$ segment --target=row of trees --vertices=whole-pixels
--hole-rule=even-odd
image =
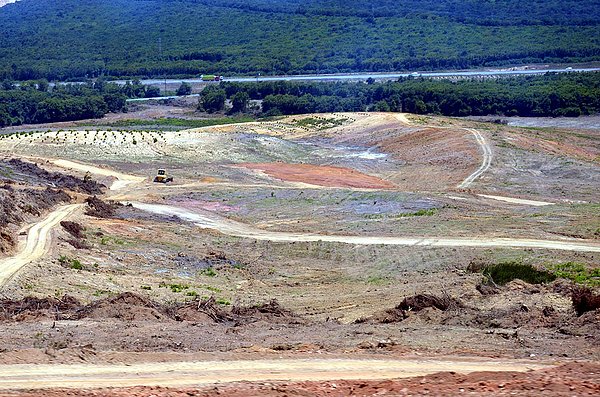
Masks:
[[[377,83],[373,81],[354,83],[331,83],[275,82],[241,83],[223,82],[219,85],[211,84],[202,92],[199,101],[199,108],[210,113],[224,111],[228,99],[231,104],[230,112],[235,113],[248,111],[252,100],[260,101],[264,116],[293,114],[350,111],[401,111],[420,114],[426,113],[453,116],[487,115],[552,116],[575,116],[600,112],[600,72],[591,73],[552,74],[491,80],[463,80],[457,81],[417,79],[402,79],[393,82]],[[143,85],[138,81],[120,85],[99,80],[94,83],[50,86],[46,81],[30,82],[18,85],[5,81],[0,86],[0,126],[75,120],[101,117],[108,112],[121,112],[127,109],[127,98],[152,97],[160,94],[157,88]],[[178,90],[178,94],[185,95],[192,91],[188,84],[182,84]]]
[[[574,116],[597,113],[600,109],[600,73],[574,73],[570,74],[552,74],[491,80],[463,80],[459,81],[416,79],[401,79],[395,82],[379,83],[310,83],[288,82],[236,83],[225,82],[202,95],[201,102],[209,101],[219,91],[220,105],[227,98],[236,98],[245,93],[249,99],[262,100],[262,112],[267,115],[346,111],[401,111],[420,114],[426,113],[453,116],[487,115],[526,116]],[[209,107],[213,111],[221,109]]]

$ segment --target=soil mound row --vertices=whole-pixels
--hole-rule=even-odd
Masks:
[[[443,325],[474,327],[485,329],[533,329],[542,328],[553,329],[563,334],[570,335],[585,336],[600,341],[600,297],[596,296],[588,288],[575,288],[571,293],[573,310],[569,312],[560,312],[552,306],[532,307],[522,304],[515,304],[506,308],[482,310],[467,306],[457,299],[447,296],[439,297],[425,294],[408,297],[395,307],[357,320],[356,323],[387,323],[414,322]]]
[[[234,306],[228,309],[218,304],[213,298],[169,305],[162,305],[147,298],[130,292],[126,292],[112,297],[101,299],[87,305],[83,304],[73,297],[66,295],[59,299],[51,297],[45,298],[27,297],[21,300],[0,299],[0,322],[15,322],[49,320],[112,319],[127,321],[182,321],[216,323],[228,325],[241,325],[259,321],[264,321],[274,323],[297,323],[302,322],[301,318],[280,306],[276,299],[265,304],[253,306]]]
[[[51,173],[41,168],[35,164],[23,161],[19,159],[12,159],[2,163],[2,165],[11,169],[14,173],[23,175],[30,178],[34,178],[46,184],[50,184],[54,187],[58,187],[87,194],[94,195],[102,194],[106,186],[90,179],[85,178],[83,179],[70,175],[57,172]]]

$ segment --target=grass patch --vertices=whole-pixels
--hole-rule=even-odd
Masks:
[[[315,117],[310,117],[297,120],[291,121],[298,126],[304,128],[315,128],[321,130],[331,128],[342,125],[346,119],[331,118]]]
[[[406,213],[401,213],[392,215],[388,215],[384,213],[365,214],[364,217],[367,219],[375,220],[380,219],[394,218],[399,219],[404,218],[426,216],[431,216],[436,215],[440,210],[436,208],[432,208],[430,209],[422,209],[414,212]]]
[[[202,288],[209,291],[213,292],[218,293],[222,292],[222,290],[216,287],[214,287],[207,285],[203,285]]]
[[[227,306],[231,305],[231,302],[229,300],[222,298],[218,298],[216,301],[217,304]]]
[[[584,264],[575,262],[566,262],[560,264],[554,265],[550,267],[556,277],[570,280],[577,284],[580,284],[590,286],[600,286],[600,268],[588,269]]]
[[[210,277],[215,277],[217,274],[217,272],[211,267],[208,268],[201,271],[201,273],[202,275]]]

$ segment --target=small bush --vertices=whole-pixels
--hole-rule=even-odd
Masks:
[[[84,266],[83,265],[79,260],[75,259],[71,260],[70,268],[72,269],[79,270],[83,270]]]
[[[487,281],[500,285],[506,284],[513,280],[518,279],[531,284],[539,284],[551,282],[556,279],[555,275],[546,271],[537,269],[531,265],[521,264],[523,263],[513,261],[484,266],[481,272],[489,280]]]
[[[202,274],[209,277],[215,277],[217,274],[215,270],[211,267],[208,268],[202,271]]]

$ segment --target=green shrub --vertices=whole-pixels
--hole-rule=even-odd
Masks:
[[[75,259],[71,260],[70,268],[72,269],[79,270],[83,270],[84,266],[83,265],[79,260]]]
[[[518,279],[531,284],[538,284],[550,282],[556,279],[555,275],[547,271],[537,269],[531,265],[527,265],[517,261],[509,261],[483,267],[482,273],[487,279],[489,281],[499,285],[503,285],[513,280]]]

